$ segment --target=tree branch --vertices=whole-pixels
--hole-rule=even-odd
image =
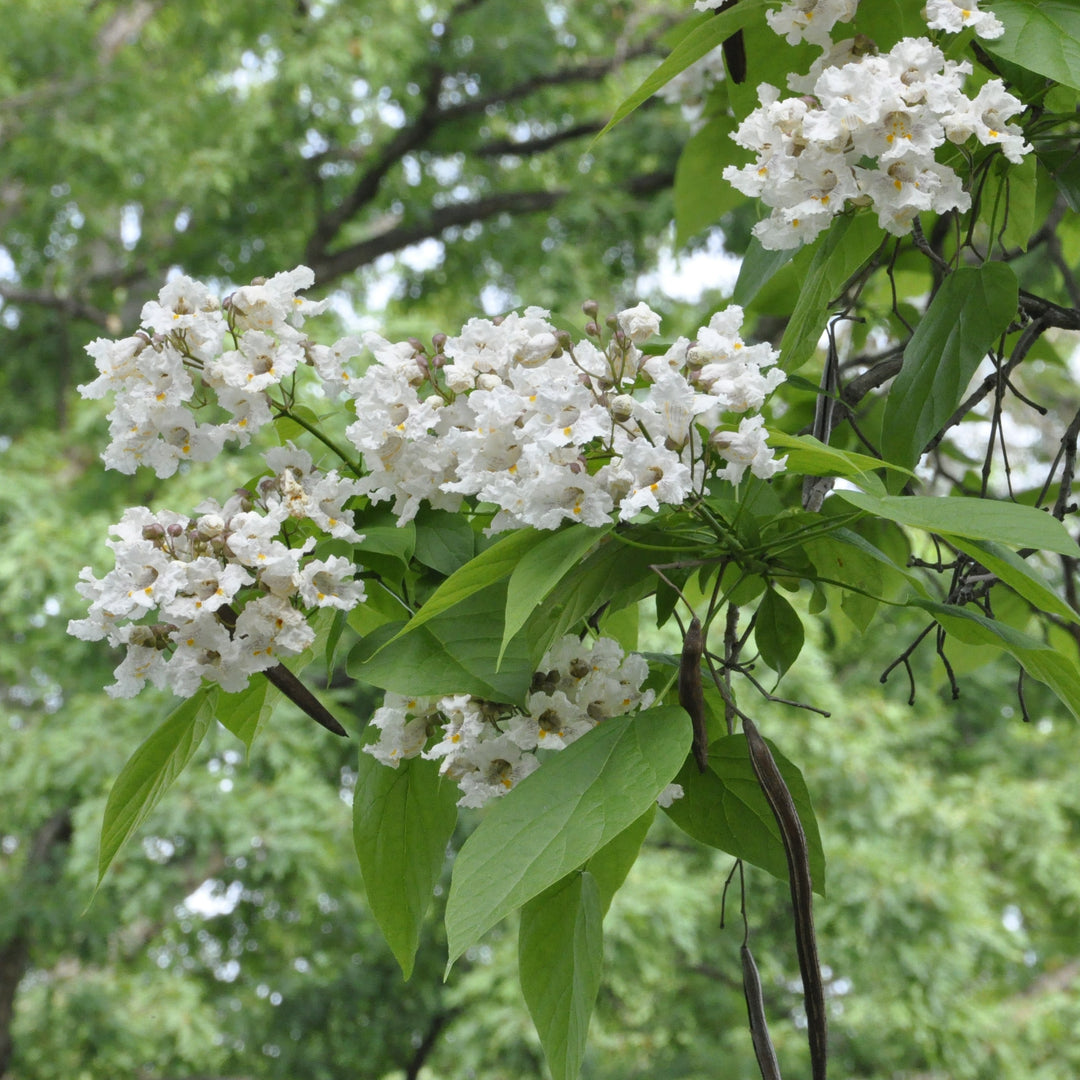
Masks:
[[[88,321],[104,329],[109,329],[113,320],[108,313],[90,304],[69,296],[62,296],[43,290],[30,290],[0,283],[0,296],[5,302],[20,305],[35,305],[56,310],[70,317]]]
[[[15,995],[30,962],[30,941],[27,911],[35,909],[32,897],[35,887],[51,887],[56,869],[50,865],[55,851],[69,842],[71,835],[70,809],[65,807],[40,825],[33,834],[20,882],[15,891],[17,897],[16,906],[23,909],[13,919],[13,931],[0,947],[0,1077],[6,1076],[13,1052],[12,1027]]]
[[[571,193],[566,189],[554,189],[494,193],[469,202],[453,204],[433,210],[425,220],[412,224],[398,226],[329,254],[310,252],[307,264],[315,273],[316,279],[325,284],[372,262],[381,255],[393,252],[426,239],[438,237],[445,229],[488,220],[501,214],[522,215],[550,209]],[[629,178],[622,186],[627,193],[639,197],[649,195],[669,187],[675,177],[671,171],[658,171]]]

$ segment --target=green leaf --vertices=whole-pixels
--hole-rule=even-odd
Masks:
[[[781,341],[781,365],[786,372],[795,371],[812,357],[826,325],[829,305],[837,298],[843,286],[880,246],[883,234],[874,217],[863,214],[839,216],[825,235],[816,243],[796,304]]]
[[[138,829],[194,755],[214,720],[217,687],[204,685],[196,694],[178,706],[160,726],[141,744],[121,771],[109,794],[103,820],[98,862],[98,885],[103,878],[116,854],[133,833]]]
[[[253,678],[244,690],[234,693],[219,692],[214,717],[225,727],[244,743],[249,752],[255,737],[283,696],[265,677],[258,675]]]
[[[635,603],[653,591],[655,578],[649,566],[664,554],[661,539],[655,537],[656,547],[648,546],[655,538],[638,533],[643,545],[624,544],[616,533],[601,539],[595,550],[591,552],[556,585],[528,625],[535,644],[543,649],[550,641],[576,628],[603,605],[608,604],[611,611]]]
[[[741,0],[737,5],[702,22],[698,28],[683,37],[668,56],[616,110],[612,118],[596,138],[599,138],[636,109],[669,81],[752,20],[762,17],[767,4],[765,0]]]
[[[982,194],[980,218],[992,228],[994,243],[1000,241],[1006,250],[1015,249],[1026,250],[1034,229],[1037,195],[1037,157],[1029,153],[1020,164],[1011,163],[1002,154],[995,157]]]
[[[373,554],[385,555],[406,567],[414,554],[417,543],[416,529],[413,521],[399,527],[395,517],[388,511],[381,510],[368,512],[358,517],[355,529],[365,537],[355,551],[356,561],[362,565],[368,565],[364,558]]]
[[[969,644],[989,645],[1009,652],[1029,675],[1050,687],[1075,718],[1080,720],[1080,668],[1075,660],[1033,637],[1004,623],[989,618],[969,608],[943,604],[921,598],[911,601],[914,605],[930,612],[948,633]]]
[[[758,606],[755,623],[755,643],[765,663],[775,670],[780,678],[787,671],[798,657],[804,642],[804,633],[801,619],[792,606],[776,589],[769,587]]]
[[[790,435],[773,429],[768,436],[769,445],[788,455],[788,472],[814,476],[841,476],[853,479],[862,487],[884,495],[885,491],[880,480],[872,470],[885,469],[901,472],[908,476],[915,476],[912,471],[901,466],[857,452],[838,449],[823,443],[809,435]]]
[[[451,575],[470,560],[476,552],[477,537],[468,520],[461,515],[442,510],[423,508],[415,520],[415,556],[418,562],[444,575]]]
[[[778,825],[753,771],[744,735],[724,736],[709,745],[708,770],[702,774],[693,760],[686,762],[675,781],[684,787],[684,796],[665,810],[669,817],[691,837],[760,867],[781,880],[788,880],[787,861]],[[768,744],[795,804],[806,836],[814,891],[825,895],[825,859],[815,815],[807,787],[800,771],[767,739]]]
[[[978,540],[992,540],[1020,548],[1032,548],[1080,558],[1080,548],[1062,524],[1048,513],[1029,506],[999,500],[961,497],[899,496],[877,497],[860,492],[842,490],[833,495],[871,514],[930,532]]]
[[[502,645],[507,586],[502,580],[480,592],[472,593],[452,608],[438,614],[423,625],[406,633],[410,625],[392,624],[379,628],[354,646],[346,666],[349,674],[380,688],[411,696],[469,693],[489,700],[523,704],[534,670],[527,634],[519,632],[504,649]]]
[[[1080,615],[1061,599],[1027,562],[1010,549],[988,540],[973,541],[943,533],[945,539],[976,560],[1034,606],[1037,611],[1055,615],[1069,622],[1080,622]]]
[[[677,162],[673,191],[676,227],[676,245],[680,247],[741,202],[743,195],[721,179],[723,168],[733,160],[731,135],[735,121],[727,115],[711,119],[687,141]]]
[[[404,636],[418,630],[432,619],[454,607],[483,590],[487,590],[510,575],[525,553],[543,541],[549,535],[529,527],[511,532],[451,574],[426,601],[423,606],[402,629],[397,636]]]
[[[1072,0],[996,0],[992,9],[1005,25],[1005,34],[999,39],[985,43],[986,50],[1074,89],[1080,89],[1080,7]]]
[[[519,970],[522,992],[542,1044],[553,1080],[576,1080],[584,1053],[589,1022],[600,983],[603,959],[602,908],[598,885],[588,870],[573,872],[522,908],[519,936]]]
[[[500,655],[508,642],[525,624],[530,616],[571,568],[577,565],[590,549],[613,528],[613,524],[600,528],[591,528],[581,525],[571,525],[543,538],[522,557],[511,573],[508,585],[504,632]]]
[[[756,237],[751,237],[748,247],[741,264],[731,303],[745,307],[749,305],[763,286],[785,265],[795,256],[797,249],[793,248],[774,251],[765,250]]]
[[[946,277],[905,350],[903,365],[890,390],[883,419],[882,450],[886,458],[911,468],[920,458],[924,449],[960,404],[977,367],[1014,318],[1018,302],[1018,283],[1011,267],[999,262],[988,262],[976,268],[963,267]]]
[[[590,857],[586,864],[586,868],[596,881],[599,891],[602,913],[606,913],[614,896],[637,859],[642,844],[655,817],[656,802],[650,804],[645,813]]]
[[[438,763],[417,758],[403,760],[395,769],[383,764],[366,752],[360,753],[353,807],[353,839],[364,882],[368,905],[407,980],[411,976],[423,922],[446,856],[446,849],[456,823],[458,790],[453,782],[440,776]]]
[[[578,867],[641,816],[678,771],[690,748],[690,719],[681,707],[657,707],[631,716],[608,720],[545,762],[542,767],[493,804],[456,859],[446,914],[450,965],[496,923]]]

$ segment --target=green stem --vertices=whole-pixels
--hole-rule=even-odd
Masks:
[[[272,402],[278,411],[277,415],[289,418],[305,429],[339,457],[357,478],[363,476],[363,471],[359,462],[355,460],[333,440],[319,429],[300,416],[294,413],[287,407],[276,402]]]

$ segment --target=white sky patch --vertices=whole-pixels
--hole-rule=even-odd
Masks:
[[[243,893],[243,884],[237,880],[225,885],[218,879],[211,878],[206,880],[179,905],[184,911],[208,918],[231,913],[239,903]]]
[[[718,290],[729,295],[733,292],[742,259],[725,251],[720,233],[713,232],[704,250],[686,255],[676,255],[669,246],[661,251],[656,270],[639,276],[636,283],[636,294],[643,295],[658,293],[678,301],[697,302],[706,290]]]
[[[124,206],[121,212],[120,229],[120,239],[125,249],[129,251],[133,250],[141,236],[141,222],[142,208],[140,204],[130,203]]]

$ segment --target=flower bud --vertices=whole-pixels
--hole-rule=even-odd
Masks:
[[[599,306],[596,301],[591,299],[584,302],[583,301],[582,308],[583,313],[594,319],[598,316]]]
[[[612,402],[610,408],[611,414],[614,420],[619,423],[625,422],[631,418],[633,414],[635,402],[633,397],[628,394],[620,394]]]

